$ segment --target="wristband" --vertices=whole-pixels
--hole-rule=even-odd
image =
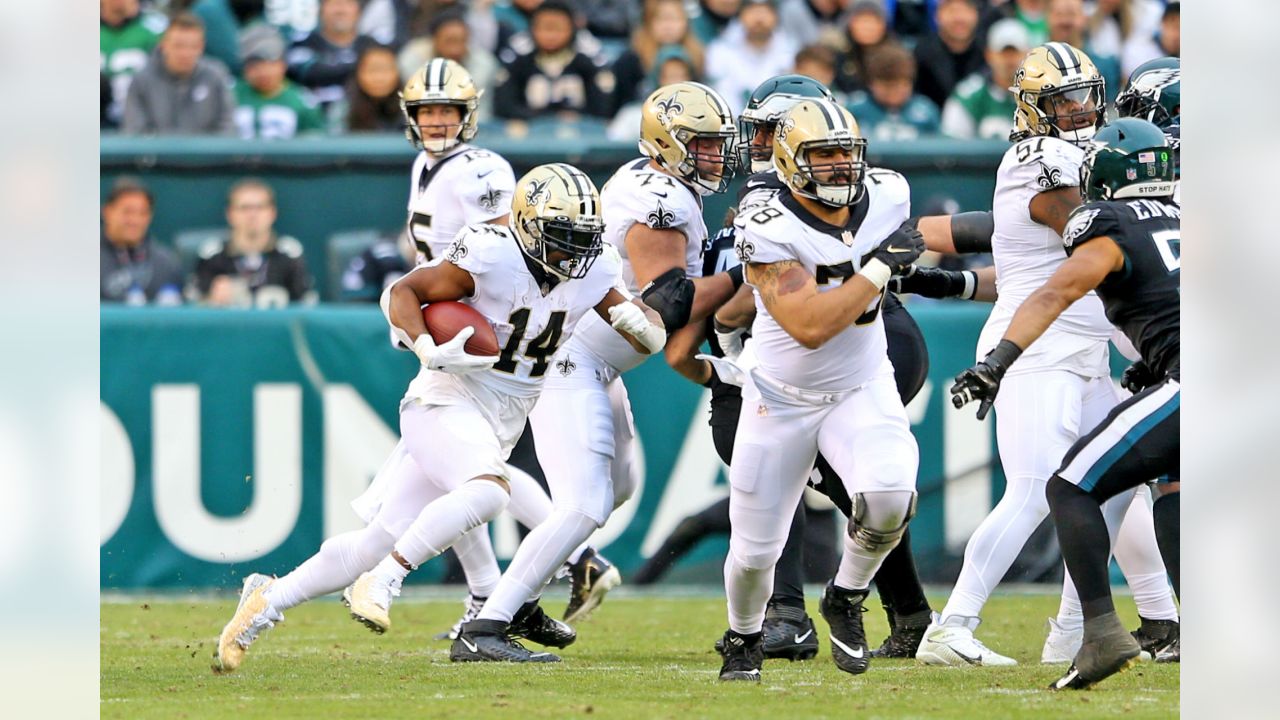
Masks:
[[[633,335],[651,354],[660,351],[665,345],[667,336],[664,328],[655,324],[650,324],[642,332]]]
[[[726,273],[731,280],[735,291],[743,285],[745,279],[744,276],[744,266],[740,264],[727,270]]]
[[[856,273],[872,283],[878,290],[882,290],[892,276],[893,273],[889,266],[882,261],[876,258],[872,258]]]
[[[1010,365],[1017,360],[1023,351],[1017,344],[1007,339],[1002,339],[994,349],[984,358],[984,362],[996,369],[999,374],[1003,375]]]
[[[964,287],[958,295],[959,299],[969,300],[973,299],[977,288],[977,276],[975,272],[971,271],[961,271],[960,275],[963,277]]]

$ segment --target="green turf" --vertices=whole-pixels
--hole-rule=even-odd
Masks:
[[[593,618],[579,627],[579,642],[564,651],[561,664],[530,666],[449,663],[446,644],[431,636],[457,618],[460,602],[401,601],[393,608],[394,629],[378,637],[349,619],[342,605],[328,600],[289,610],[287,620],[254,645],[239,673],[216,677],[208,668],[217,633],[234,608],[234,601],[130,600],[104,603],[101,608],[101,716],[124,718],[382,718],[415,717],[482,718],[502,717],[705,718],[967,718],[1170,717],[1178,714],[1179,666],[1143,664],[1086,692],[1054,693],[1043,689],[1065,669],[1038,665],[1045,618],[1056,610],[1057,598],[1049,595],[999,595],[988,604],[979,638],[1022,663],[1017,668],[927,668],[910,661],[874,661],[868,674],[854,678],[834,668],[821,619],[817,620],[824,644],[817,660],[806,662],[767,661],[761,685],[721,684],[715,678],[720,663],[711,646],[726,626],[722,597],[633,596],[611,598]],[[878,643],[887,629],[878,607],[866,615],[870,637]],[[1119,602],[1127,623],[1135,622],[1131,601]],[[561,595],[545,602],[555,612],[562,607]]]

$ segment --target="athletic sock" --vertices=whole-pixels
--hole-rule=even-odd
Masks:
[[[1083,616],[1086,621],[1115,611],[1109,587],[1110,538],[1100,504],[1092,495],[1056,475],[1049,480],[1047,494],[1062,554],[1077,590]]]
[[[360,530],[343,533],[325,541],[318,552],[291,572],[275,581],[263,594],[272,607],[281,612],[314,598],[342,589],[377,564],[378,560],[389,552],[396,539],[377,525],[371,525]]]
[[[1157,542],[1176,595],[1180,598],[1180,492],[1161,495],[1155,502],[1153,508],[1154,523],[1156,531]]]

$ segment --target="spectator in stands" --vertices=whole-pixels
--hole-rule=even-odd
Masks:
[[[105,73],[100,71],[100,129],[105,129],[111,127],[111,121],[109,115],[112,104],[112,86]]]
[[[656,62],[659,52],[669,46],[680,46],[686,57],[693,63],[695,75],[700,74],[704,66],[704,51],[702,45],[690,28],[683,0],[646,0],[641,23],[632,34],[629,49],[623,52],[612,66],[616,84],[613,107],[618,108],[647,97],[657,87],[652,83],[656,76]]]
[[[684,47],[679,45],[668,45],[659,50],[654,64],[656,69],[647,83],[655,88],[679,82],[696,81],[700,79],[693,62]],[[620,108],[611,121],[605,133],[611,139],[621,141],[630,141],[635,139],[640,128],[643,104],[647,94]]]
[[[793,71],[794,73],[812,78],[830,89],[837,102],[846,106],[848,100],[847,95],[837,89],[833,89],[836,76],[838,59],[835,51],[825,45],[815,44],[802,48],[796,55]]]
[[[408,237],[407,230],[398,235],[384,236],[351,259],[342,273],[340,299],[344,301],[355,301],[378,302],[384,288],[412,269],[415,263],[416,249]]]
[[[426,26],[425,35],[409,41],[399,53],[398,66],[402,77],[409,77],[426,63],[439,56],[456,61],[467,69],[477,87],[485,90],[478,102],[478,117],[483,120],[491,116],[494,85],[498,67],[496,58],[489,52],[472,41],[472,34],[464,9],[456,7],[447,7],[434,16]]]
[[[921,39],[932,33],[935,29],[931,22],[931,15],[941,3],[937,0],[884,0],[886,8],[890,27],[895,36],[906,39]]]
[[[612,74],[596,65],[592,59],[575,49],[575,17],[572,7],[563,0],[546,0],[532,12],[531,31],[535,49],[528,54],[518,55],[508,61],[504,57],[495,92],[494,111],[498,118],[526,120],[554,115],[571,122],[582,115],[608,117],[613,89]]]
[[[154,210],[154,198],[146,187],[136,180],[123,178],[115,183],[108,195],[102,209],[100,268],[100,298],[102,302],[141,305],[149,304],[174,305],[181,303],[182,270],[179,260],[172,250],[158,243],[149,233]]]
[[[433,14],[441,9],[439,3],[431,2],[420,3],[415,0],[363,0],[361,13],[357,26],[357,34],[373,39],[379,44],[388,46],[398,50],[410,39],[416,6],[430,5]]]
[[[361,52],[354,77],[348,83],[346,102],[342,104],[340,121],[346,130],[353,132],[403,132],[405,122],[400,106],[399,91],[402,85],[395,52],[388,46],[370,45]]]
[[[1048,39],[1048,29],[1046,13],[1047,0],[1011,0],[1003,4],[994,6],[988,11],[985,26],[988,27],[999,19],[1008,18],[1016,19],[1023,24],[1027,31],[1032,47],[1042,44]]]
[[[1105,81],[1108,101],[1113,101],[1120,88],[1119,62],[1117,58],[1096,50],[1086,35],[1088,17],[1085,13],[1083,0],[1049,0],[1047,7],[1050,41],[1067,43],[1085,52],[1094,63]]]
[[[1117,57],[1122,57],[1124,44],[1132,38],[1153,35],[1157,30],[1165,4],[1164,0],[1098,0],[1087,3],[1086,10],[1090,17],[1087,33],[1094,47],[1100,52]]]
[[[630,35],[635,19],[634,15],[639,3],[632,0],[580,0],[578,7],[583,16],[586,29],[598,38],[625,39]]]
[[[206,33],[206,54],[222,62],[234,76],[240,76],[242,71],[239,34],[252,23],[264,22],[265,0],[197,0],[190,4],[190,10],[204,22]]]
[[[173,134],[230,134],[233,130],[232,115],[235,105],[231,78],[220,62],[204,57],[204,29],[199,18],[189,13],[179,13],[172,18],[147,66],[133,78],[126,97],[121,129],[126,134],[168,133]]]
[[[112,100],[107,111],[107,125],[113,127],[119,124],[123,110],[123,106],[131,79],[147,65],[148,59],[159,42],[167,23],[164,17],[155,13],[140,11],[138,0],[100,0],[100,71],[110,84],[110,96]]]
[[[980,0],[938,0],[935,11],[937,31],[924,36],[915,47],[914,53],[919,73],[915,90],[939,106],[945,102],[960,81],[984,67],[983,47],[977,35]]]
[[[894,42],[888,31],[884,7],[876,0],[856,0],[850,6],[842,24],[844,28],[840,49],[842,53],[837,73],[836,87],[846,93],[866,89],[867,59],[876,49]]]
[[[1010,90],[1015,72],[1031,46],[1024,25],[1013,19],[1002,19],[993,24],[987,34],[985,56],[987,68],[971,75],[959,83],[942,110],[941,129],[943,134],[959,139],[1007,139],[1013,127],[1013,117],[1016,107],[1014,95]]]
[[[806,46],[820,42],[839,42],[841,16],[849,0],[779,0],[780,29],[799,46]]]
[[[699,0],[698,5],[699,12],[691,17],[691,26],[695,34],[704,45],[708,45],[720,37],[737,15],[742,5],[742,0]]]
[[[916,70],[914,57],[903,47],[893,42],[875,50],[867,60],[867,72],[868,90],[852,93],[848,108],[858,122],[864,136],[876,140],[907,140],[939,132],[939,112],[930,100],[913,92]]]
[[[187,290],[200,303],[221,307],[280,307],[292,303],[314,303],[316,298],[311,277],[302,254],[302,245],[294,238],[276,235],[273,228],[277,215],[274,190],[262,180],[244,179],[233,185],[229,193],[226,216],[230,231],[228,240],[221,247],[203,250]]]
[[[371,38],[357,34],[357,28],[361,10],[359,0],[321,0],[319,8],[319,26],[309,34],[295,39],[286,56],[289,77],[311,90],[322,111],[328,115],[333,104],[343,99],[347,82],[354,73],[360,52],[366,47],[377,43]]]
[[[499,0],[493,12],[498,24],[497,39],[497,57],[502,64],[510,63],[514,57],[531,53],[534,49],[534,41],[531,34],[532,17],[545,0]],[[568,5],[574,14],[574,49],[601,65],[607,64],[601,41],[588,30],[579,11],[585,2],[575,3],[571,0],[557,0]]]
[[[788,72],[793,65],[797,47],[791,39],[778,31],[778,15],[775,0],[743,0],[736,22],[730,24],[723,34],[708,47],[706,73],[710,82],[730,106],[735,115],[743,109],[750,94],[763,78]]]
[[[326,128],[326,121],[308,92],[298,87],[286,78],[286,65],[284,61],[285,43],[277,30],[271,26],[263,23],[249,27],[241,36],[241,57],[244,79],[235,84],[236,108],[234,114],[235,125],[241,138],[282,139],[302,133],[323,132]]]
[[[1158,31],[1153,35],[1134,35],[1124,45],[1122,57],[1122,71],[1126,79],[1140,64],[1161,57],[1180,57],[1180,2],[1173,0],[1165,7],[1161,17]]]

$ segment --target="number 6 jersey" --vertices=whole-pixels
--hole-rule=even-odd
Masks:
[[[852,207],[849,221],[842,227],[832,226],[810,213],[788,192],[781,193],[766,203],[744,210],[735,220],[736,235],[735,250],[741,262],[765,264],[788,260],[798,261],[816,280],[819,292],[827,292],[839,286],[861,268],[865,257],[909,217],[909,187],[904,177],[894,171],[871,168],[863,179],[864,193]],[[759,368],[778,381],[803,389],[836,392],[852,389],[870,380],[887,367],[886,339],[879,309],[884,296],[873,299],[866,311],[854,322],[819,348],[807,349],[787,333],[769,313],[756,290],[755,299],[757,315],[751,331]]]

